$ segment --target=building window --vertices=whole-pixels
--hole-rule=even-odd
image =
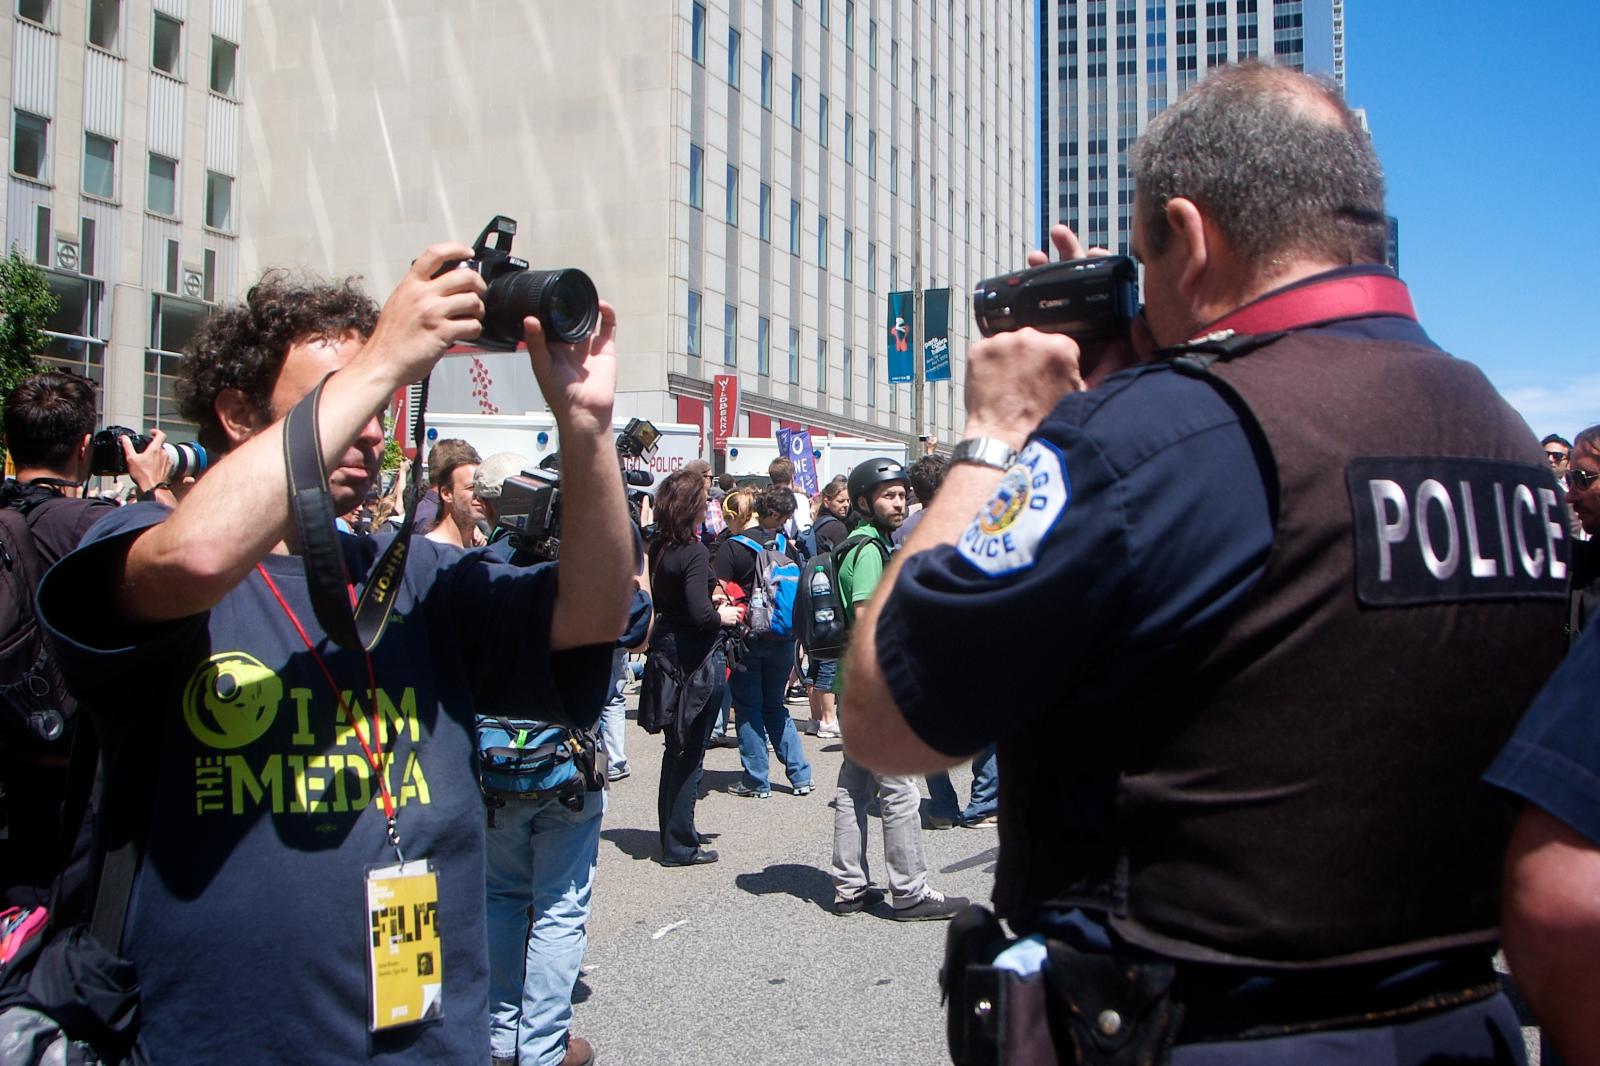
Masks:
[[[764,376],[770,374],[770,319],[764,316],[758,318],[758,360],[757,373]]]
[[[231,233],[233,227],[231,204],[233,187],[233,178],[207,170],[205,205],[205,225],[210,228]]]
[[[48,181],[48,138],[49,120],[23,111],[14,111],[12,171],[18,175],[42,181]]]
[[[791,85],[791,125],[796,129],[800,129],[802,125],[802,84],[801,77],[797,74],[792,76]]]
[[[772,104],[773,78],[773,62],[772,55],[764,51],[761,55],[761,73],[760,96],[762,108],[770,111]]]
[[[869,349],[866,367],[866,404],[868,408],[874,407],[876,402],[876,374],[877,356]]]
[[[869,68],[876,69],[876,60],[877,26],[876,20],[869,19],[868,48],[868,56]]]
[[[737,366],[737,306],[732,303],[725,303],[724,326],[724,365],[731,367]]]
[[[83,165],[83,190],[85,194],[106,200],[115,200],[115,165],[116,141],[86,132]]]
[[[891,146],[891,151],[889,183],[891,193],[897,193],[898,187],[898,159],[896,146]]]
[[[854,0],[845,0],[844,15],[845,13],[844,31],[845,43],[847,50],[853,50],[854,18]]]
[[[42,26],[50,28],[51,4],[50,0],[19,0],[17,7],[17,16]]]
[[[120,0],[89,0],[89,25],[88,40],[90,44],[110,52],[116,52],[120,27]]]
[[[154,19],[151,65],[153,69],[177,77],[181,77],[180,69],[182,26],[181,22],[164,14],[156,13]]]
[[[691,358],[699,358],[701,354],[701,294],[691,289],[688,294],[687,353]]]
[[[154,295],[152,299],[150,339],[145,355],[144,396],[144,426],[164,429],[170,436],[192,437],[198,428],[179,417],[175,386],[184,358],[183,353],[214,309],[203,303],[171,296]]]
[[[853,281],[853,231],[847,227],[843,234],[843,279],[847,282]]]
[[[740,59],[740,36],[739,31],[730,27],[728,45],[728,71],[727,76],[730,87],[737,89],[740,83],[739,73]]]
[[[147,185],[147,210],[153,213],[170,217],[177,217],[176,174],[176,161],[152,153],[149,157]]]
[[[801,231],[799,202],[792,199],[790,206],[791,210],[790,219],[790,234],[791,254],[796,256],[800,255],[800,237]]]
[[[799,368],[800,359],[799,350],[800,333],[798,328],[791,327],[789,331],[789,341],[788,352],[789,368],[788,380],[790,384],[798,385],[800,375]]]
[[[893,291],[897,282],[897,257],[891,253],[888,260],[888,284],[890,291]]]
[[[821,269],[826,270],[828,265],[828,220],[826,215],[819,215],[818,236],[818,247],[817,251],[818,265]]]
[[[816,390],[819,395],[825,395],[827,391],[827,356],[828,346],[825,338],[819,337],[817,343],[817,367]]]
[[[844,160],[847,165],[853,165],[853,115],[847,111],[844,117]]]
[[[853,353],[851,348],[847,346],[843,350],[843,359],[842,368],[843,372],[842,385],[842,398],[847,402],[852,399],[853,389]]]
[[[689,190],[689,202],[691,207],[697,209],[703,209],[703,151],[700,146],[691,144],[690,149]]]
[[[763,182],[760,186],[759,223],[759,238],[764,241],[771,241],[771,186]]]
[[[869,179],[875,179],[876,175],[876,131],[869,129],[867,145],[868,156],[867,159],[867,171]]]
[[[891,41],[890,68],[890,83],[892,87],[897,87],[898,83],[898,41]]]
[[[697,2],[692,5],[692,57],[695,63],[704,66],[706,33],[705,23],[706,17],[705,8],[703,4]]]
[[[238,45],[214,36],[212,42],[209,86],[212,92],[232,98],[235,92],[236,69]]]
[[[869,291],[877,292],[876,277],[876,243],[869,241],[867,248],[867,283]]]
[[[727,223],[731,226],[738,226],[738,171],[736,166],[731,164],[727,166],[726,177],[726,196],[725,211]]]
[[[44,369],[69,371],[94,382],[99,388],[99,403],[103,415],[105,356],[106,347],[103,326],[109,326],[109,321],[102,322],[105,306],[104,283],[77,275],[62,274],[45,269],[45,279],[58,304],[44,326],[46,341],[40,354]]]
[[[818,134],[820,147],[828,148],[829,120],[829,101],[827,95],[823,94],[819,96],[819,129]]]

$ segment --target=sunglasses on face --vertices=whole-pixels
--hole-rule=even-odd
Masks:
[[[1545,453],[1549,462],[1556,464],[1567,460],[1569,453],[1564,451],[1547,450]]]
[[[1570,468],[1567,475],[1569,484],[1582,491],[1589,489],[1600,477],[1600,473],[1591,472],[1575,468]]]

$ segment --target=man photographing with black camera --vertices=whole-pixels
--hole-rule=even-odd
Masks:
[[[397,389],[424,378],[450,345],[478,337],[486,311],[484,279],[472,269],[448,269],[474,255],[465,244],[439,244],[422,252],[379,311],[353,283],[300,282],[274,272],[206,323],[185,363],[180,399],[216,460],[176,511],[140,506],[123,510],[45,579],[40,602],[80,696],[107,736],[107,847],[131,840],[143,854],[119,944],[143,988],[139,1048],[152,1060],[485,1061],[489,1058],[483,879],[483,804],[473,766],[473,714],[537,704],[587,726],[601,707],[613,643],[626,623],[634,548],[610,433],[615,378],[614,309],[599,302],[596,329],[574,343],[549,343],[537,317],[520,320],[536,378],[560,430],[569,546],[555,567],[519,569],[415,537],[402,576],[379,578],[394,614],[370,653],[333,644],[314,615],[290,507],[283,417],[326,378],[315,413],[332,512],[360,503],[376,473],[384,436],[379,417]],[[353,586],[367,583],[385,538],[342,538],[338,545]],[[110,588],[110,606],[81,592]]]

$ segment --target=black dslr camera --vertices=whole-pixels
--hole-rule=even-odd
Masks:
[[[973,311],[979,329],[985,336],[1030,327],[1063,332],[1078,340],[1127,338],[1132,319],[1139,311],[1136,268],[1132,259],[1124,256],[1098,256],[1052,263],[984,280],[973,293]]]
[[[599,298],[592,280],[579,269],[533,270],[526,261],[509,254],[518,224],[507,216],[494,216],[474,242],[474,259],[446,264],[445,271],[462,265],[479,273],[487,284],[482,333],[475,343],[488,350],[513,350],[523,339],[522,320],[531,315],[539,320],[549,338],[568,343],[584,342],[594,331],[599,318]]]
[[[508,478],[503,482],[496,509],[497,527],[507,531],[518,549],[552,562],[560,556],[561,476],[556,456],[551,455],[539,467]],[[618,435],[615,442],[619,463],[628,458],[648,458],[656,452],[660,432],[652,423],[635,418]],[[624,486],[648,486],[654,480],[648,471],[629,470],[623,467]]]
[[[149,446],[151,438],[124,426],[111,426],[96,433],[92,439],[90,457],[91,473],[100,477],[127,474],[126,458],[119,443],[122,437],[130,438],[135,452],[141,452]],[[171,478],[197,477],[207,469],[209,458],[206,449],[197,442],[175,444],[170,442],[163,444],[163,450],[172,465],[170,474]]]

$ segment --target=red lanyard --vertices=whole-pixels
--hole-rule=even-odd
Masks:
[[[1263,297],[1200,329],[1194,340],[1229,328],[1238,334],[1251,335],[1323,324],[1345,318],[1375,315],[1392,315],[1417,320],[1406,286],[1396,278],[1379,274],[1365,274],[1317,282]]]
[[[369,705],[372,709],[371,743],[362,735],[361,724],[336,682],[329,668],[304,627],[265,568],[259,562],[256,568],[313,657],[363,749],[378,785],[386,820],[389,839],[400,861],[404,862],[398,835],[395,805],[387,782],[380,734],[381,716],[376,697],[375,673],[370,652],[363,648],[369,687]]]

